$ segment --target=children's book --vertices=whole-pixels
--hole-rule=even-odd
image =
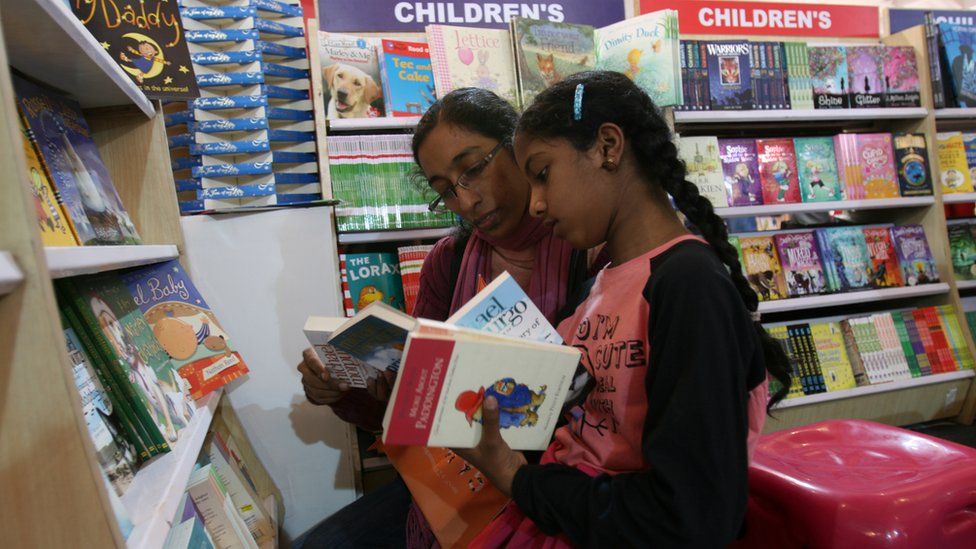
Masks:
[[[871,277],[871,285],[878,288],[895,287],[904,285],[898,260],[892,243],[889,226],[882,226],[878,227],[864,227],[863,231],[872,264]]]
[[[790,297],[820,294],[827,290],[827,281],[824,274],[817,241],[813,231],[780,233],[773,236],[779,255],[788,293]]]
[[[976,280],[976,242],[973,237],[971,224],[966,223],[948,224],[948,234],[950,246],[950,255],[954,273],[957,279],[968,280]]]
[[[830,262],[830,269],[836,277],[837,286],[832,289],[842,292],[870,287],[872,270],[870,256],[862,230],[858,227],[833,227],[819,230],[824,236],[824,263]]]
[[[754,237],[739,237],[739,243],[742,254],[744,271],[747,279],[762,301],[784,299],[788,296],[787,287],[776,246],[772,236],[758,236]]]
[[[514,105],[519,106],[515,66],[509,31],[504,29],[483,29],[435,24],[425,27],[429,47],[437,97],[443,97],[452,90],[464,87],[476,87],[490,90]]]
[[[848,108],[850,106],[849,99],[849,75],[846,50],[845,46],[809,46],[808,51],[813,92],[814,106],[818,109]]]
[[[515,17],[510,20],[512,41],[514,42],[520,101],[522,105],[529,105],[538,93],[569,75],[594,68],[596,64],[596,54],[594,38],[594,30],[593,26]]]
[[[967,160],[966,150],[963,137],[961,132],[938,132],[937,137],[937,152],[940,171],[940,180],[943,193],[967,193],[974,192],[973,182]]]
[[[21,118],[21,134],[28,172],[27,182],[33,198],[34,209],[41,234],[43,245],[48,246],[77,246],[78,244],[61,204],[59,195],[50,181],[48,173],[36,151],[33,141]]]
[[[884,107],[921,107],[920,88],[916,55],[914,47],[910,46],[884,46],[884,80],[885,88]]]
[[[840,200],[844,197],[842,185],[838,175],[833,140],[828,137],[799,137],[793,139],[795,151],[802,202],[819,202]]]
[[[708,69],[710,97],[710,105],[712,110],[738,110],[753,109],[753,92],[751,78],[750,47],[749,43],[744,41],[718,41],[705,43]]]
[[[922,226],[917,224],[896,226],[891,228],[892,239],[902,272],[902,276],[905,283],[910,286],[921,284],[939,282],[939,275]]]
[[[251,536],[259,546],[273,545],[276,538],[276,528],[270,516],[265,509],[256,491],[248,484],[242,471],[234,459],[220,434],[216,432],[210,432],[204,444],[203,450],[213,468],[215,473],[226,489],[227,495],[236,511],[244,521]]]
[[[842,133],[834,136],[834,148],[840,177],[844,188],[845,198],[851,200],[860,200],[866,198],[866,190],[863,177],[863,170],[857,148],[856,134],[850,133]]]
[[[387,39],[383,39],[380,48],[380,64],[387,114],[396,117],[408,117],[421,116],[436,99],[435,85],[428,44],[421,42],[410,42]]]
[[[879,45],[872,45],[868,46],[847,46],[846,50],[850,88],[850,107],[855,108],[877,108],[882,107],[885,94],[884,77],[884,47]]]
[[[924,134],[893,134],[893,145],[895,157],[895,165],[898,175],[901,196],[927,196],[933,193],[932,181],[929,168],[928,153]]]
[[[969,172],[970,180],[973,181],[974,187],[976,187],[976,165],[976,133],[964,132],[962,135],[963,144],[965,152],[966,163],[969,168]]]
[[[788,94],[792,109],[814,109],[812,90],[810,67],[807,44],[803,42],[784,42],[784,48],[786,59],[788,79]]]
[[[939,23],[939,38],[946,63],[951,87],[959,107],[976,107],[976,59],[973,54],[976,49],[976,27],[965,25],[949,23]]]
[[[715,208],[730,206],[723,176],[718,140],[715,136],[701,136],[699,137],[682,137],[677,140],[679,157],[684,161],[687,169],[686,179],[696,185],[700,194],[708,199]]]
[[[890,133],[877,133],[865,134],[853,134],[861,177],[866,199],[896,198],[900,196],[892,146],[892,137]]]
[[[828,392],[854,388],[856,384],[840,326],[837,322],[827,322],[823,323],[814,323],[810,325],[811,332],[825,382]]]
[[[793,141],[789,138],[774,138],[772,139],[756,139],[756,145],[758,158],[760,177],[762,184],[764,204],[791,203],[797,203],[801,201],[800,190],[797,172],[796,158]]]
[[[351,316],[375,301],[381,301],[396,309],[405,310],[405,306],[399,260],[395,253],[382,252],[378,253],[340,254],[340,276],[343,289],[347,316]]]
[[[176,259],[123,272],[120,276],[149,325],[156,339],[171,360],[178,373],[188,386],[192,399],[198,399],[249,372],[248,368],[238,353],[233,350],[229,337],[187,274]]]
[[[423,263],[426,257],[434,246],[432,245],[418,245],[416,246],[407,246],[398,248],[398,256],[405,303],[405,310],[408,314],[412,314],[417,301],[420,287],[420,275]]]
[[[364,118],[384,117],[385,113],[385,106],[376,40],[320,31],[318,35],[318,44],[323,95],[327,119]]]
[[[206,459],[205,463],[193,470],[187,483],[186,491],[204,519],[206,529],[216,547],[225,548],[258,549],[258,545],[250,533],[247,525],[239,514],[227,492],[227,488],[220,479],[213,465]]]
[[[759,205],[763,203],[762,186],[759,175],[755,139],[719,139],[718,144],[728,202],[730,206],[738,206]]]
[[[20,113],[24,118],[50,177],[53,181],[80,244],[85,245],[126,244],[140,244],[139,236],[114,187],[97,149],[78,103],[32,83],[14,74],[13,81]]]
[[[503,272],[449,318],[446,323],[461,327],[533,341],[561,344],[563,340],[537,307],[508,272]]]

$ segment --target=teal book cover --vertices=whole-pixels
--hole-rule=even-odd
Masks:
[[[837,290],[841,292],[866,288],[870,287],[872,264],[863,231],[860,227],[835,227],[823,229],[826,243],[829,248],[829,259],[833,264],[833,271],[837,278],[838,285]]]
[[[395,117],[411,117],[422,116],[436,99],[434,80],[428,44],[420,42],[412,42],[384,39],[381,43],[381,69],[388,113]]]
[[[624,73],[650,95],[656,106],[661,107],[679,105],[683,102],[680,70],[677,10],[660,10],[598,29],[595,34],[597,50],[596,68]]]
[[[814,202],[835,201],[843,199],[842,186],[838,175],[833,140],[829,137],[804,137],[794,139],[794,143],[802,202]]]
[[[394,253],[352,253],[340,255],[340,273],[342,280],[347,316],[351,316],[375,301],[380,301],[394,308],[405,312],[405,304],[398,256]]]

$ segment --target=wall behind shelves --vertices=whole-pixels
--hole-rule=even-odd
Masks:
[[[249,377],[233,384],[227,394],[253,444],[255,451],[281,492],[285,506],[284,537],[293,539],[355,498],[352,449],[347,426],[326,407],[315,407],[306,401],[296,367],[307,344],[302,328],[308,314],[342,316],[331,208],[316,207],[211,216],[182,217],[182,222],[191,276],[250,367]]]

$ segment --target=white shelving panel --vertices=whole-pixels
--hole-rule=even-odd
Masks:
[[[969,290],[976,289],[976,280],[958,280],[956,283],[957,288],[960,290]]]
[[[942,109],[935,109],[934,111],[936,119],[959,119],[976,118],[976,108],[944,108]]]
[[[852,304],[897,299],[903,299],[948,293],[950,289],[948,283],[935,283],[915,286],[869,290],[815,296],[792,298],[759,303],[759,312],[764,313],[773,313],[841,306]]]
[[[920,197],[908,197],[884,199],[856,200],[805,203],[779,204],[715,208],[716,213],[723,218],[769,216],[805,212],[823,212],[835,210],[856,210],[887,209],[911,207],[923,207],[932,205],[935,201],[934,196],[924,196]]]
[[[389,118],[366,118],[344,119],[331,120],[327,121],[329,130],[338,131],[358,131],[388,129],[406,129],[415,128],[421,117],[391,117]]]
[[[920,119],[926,117],[929,112],[924,108],[872,108],[868,109],[809,109],[721,111],[675,111],[675,124],[733,123],[754,122],[792,122],[815,121],[855,121],[889,119]]]
[[[74,96],[85,108],[134,104],[149,117],[154,113],[153,105],[71,11],[63,0],[0,0],[1,20],[10,64],[25,74],[59,88]]]
[[[349,244],[399,241],[408,240],[439,239],[450,234],[456,229],[452,227],[441,228],[406,230],[381,231],[373,232],[349,233],[338,233],[337,238],[339,244]]]
[[[8,252],[0,252],[0,296],[5,295],[11,291],[24,280],[23,274],[14,260],[12,255]]]
[[[929,375],[915,378],[853,388],[839,391],[822,393],[783,400],[773,409],[776,410],[862,396],[872,394],[892,391],[960,380],[975,377],[976,373],[972,369],[960,371]]]
[[[45,253],[49,269],[54,279],[150,264],[176,258],[180,255],[175,245],[127,245],[125,246],[89,246],[67,247],[45,247]]]
[[[976,202],[976,193],[949,193],[942,195],[943,203],[949,204],[964,203],[971,203]]]
[[[162,547],[181,498],[211,424],[221,393],[217,391],[203,398],[189,425],[180,432],[180,438],[171,451],[156,458],[140,469],[122,499],[134,527],[127,540],[127,547],[131,549],[156,549]]]

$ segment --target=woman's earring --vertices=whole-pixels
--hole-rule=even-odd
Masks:
[[[601,167],[606,170],[612,172],[617,170],[617,166],[612,158],[606,158],[603,163]]]

